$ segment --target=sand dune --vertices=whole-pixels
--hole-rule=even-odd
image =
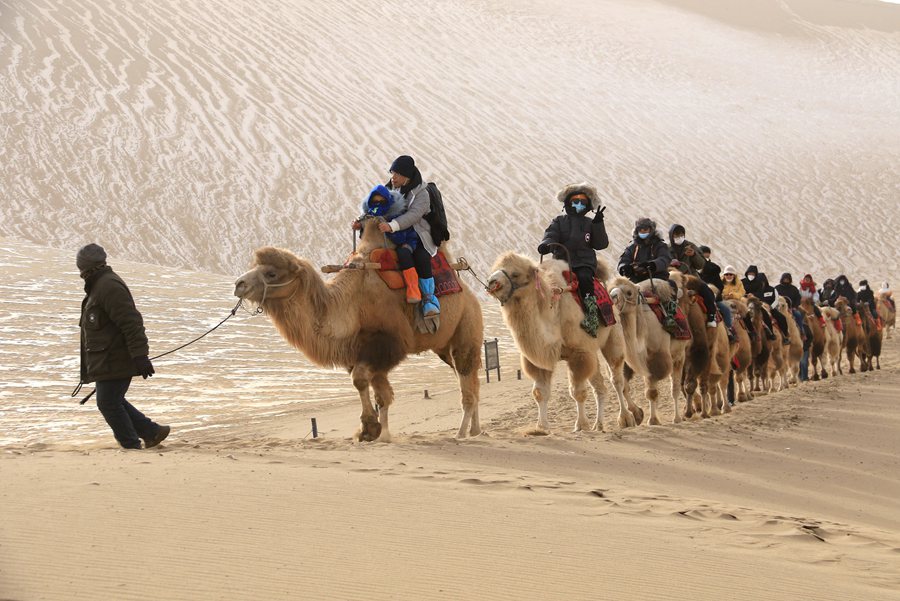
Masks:
[[[757,264],[770,273],[812,271],[820,279],[844,271],[877,280],[900,273],[891,240],[897,240],[899,129],[900,29],[891,27],[896,6],[829,0],[817,19],[806,2],[764,2],[739,10],[703,9],[695,2],[604,2],[495,4],[426,2],[410,12],[406,3],[286,3],[260,10],[255,3],[192,2],[139,5],[86,0],[71,3],[19,2],[0,9],[1,96],[6,135],[0,234],[64,248],[95,239],[126,259],[231,274],[241,271],[254,247],[270,243],[289,247],[318,262],[336,262],[350,250],[349,222],[361,197],[398,153],[414,153],[428,178],[440,182],[449,205],[456,249],[484,271],[502,250],[530,251],[557,208],[553,193],[566,182],[585,178],[598,183],[609,206],[610,256],[626,245],[634,218],[649,213],[663,225],[686,222],[689,238],[712,245],[722,263]],[[421,40],[387,43],[402,22]],[[854,248],[852,253],[834,253],[833,243]]]

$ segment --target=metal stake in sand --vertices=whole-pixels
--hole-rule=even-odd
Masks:
[[[314,439],[318,437],[317,423],[316,418],[311,418],[312,436]]]

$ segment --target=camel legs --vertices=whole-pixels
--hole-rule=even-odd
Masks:
[[[643,422],[643,410],[635,404],[626,393],[625,363],[624,356],[624,338],[619,331],[612,330],[601,348],[601,352],[606,362],[610,372],[610,381],[616,394],[619,405],[619,412],[617,422],[620,428],[633,427]],[[602,418],[600,397],[598,395],[598,410],[595,428],[602,431]],[[595,394],[601,394],[595,385]],[[600,370],[596,370],[599,377]]]
[[[684,391],[682,386],[682,382],[685,359],[686,346],[679,341],[671,341],[673,347],[672,354],[671,390],[673,403],[674,423],[680,423],[682,420],[682,415],[678,405],[679,397],[684,395]],[[678,349],[673,348],[675,344],[682,344],[682,348]]]
[[[377,440],[380,442],[391,442],[391,437],[388,424],[388,418],[389,408],[393,401],[394,393],[385,373],[376,373],[372,375],[371,384],[378,410],[378,420],[381,430]]]
[[[468,436],[478,436],[481,432],[479,414],[479,398],[480,384],[477,367],[468,370],[468,373],[458,372],[458,378],[461,395],[461,400],[463,415],[455,438],[465,438],[468,430]]]
[[[350,373],[353,384],[359,394],[362,407],[362,413],[360,417],[361,423],[360,429],[356,434],[358,441],[373,441],[377,439],[381,433],[381,424],[373,406],[370,397],[369,388],[372,377],[370,369],[364,365],[357,365],[352,368]]]
[[[591,429],[591,425],[586,414],[584,405],[587,398],[588,390],[588,381],[584,374],[589,368],[590,360],[584,359],[582,364],[582,358],[577,360],[570,359],[568,363],[569,393],[575,402],[577,415],[574,427],[572,432],[578,432]],[[598,370],[596,355],[591,353],[584,355],[593,357],[593,369],[589,377],[594,378]]]
[[[547,409],[547,405],[550,394],[550,388],[553,372],[549,370],[545,370],[535,365],[526,359],[523,354],[521,361],[523,370],[534,382],[532,389],[532,395],[538,407],[538,419],[537,428],[545,431],[549,431],[549,423]]]

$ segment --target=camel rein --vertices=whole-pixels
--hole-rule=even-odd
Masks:
[[[240,299],[226,317],[214,326],[199,336],[175,348],[150,358],[151,361],[155,360],[185,348],[190,345],[200,340],[218,328],[231,318],[234,317],[238,310],[242,305],[244,299]],[[80,392],[83,386],[84,382],[81,380],[71,394],[72,398],[76,397]],[[82,399],[79,403],[81,405],[85,404],[96,392],[96,388]],[[258,308],[256,312],[250,315],[258,314],[262,311]],[[278,285],[270,285],[274,287],[285,285],[282,284]]]

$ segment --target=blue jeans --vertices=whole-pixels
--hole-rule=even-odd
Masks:
[[[155,437],[160,427],[124,399],[131,382],[131,377],[123,379],[109,380],[96,382],[97,406],[108,424],[111,428],[116,439],[123,448],[140,449],[141,445],[140,437],[145,439]]]
[[[732,328],[733,324],[733,316],[729,306],[725,302],[721,301],[717,301],[716,304],[719,310],[722,314],[725,325],[729,328]]]

